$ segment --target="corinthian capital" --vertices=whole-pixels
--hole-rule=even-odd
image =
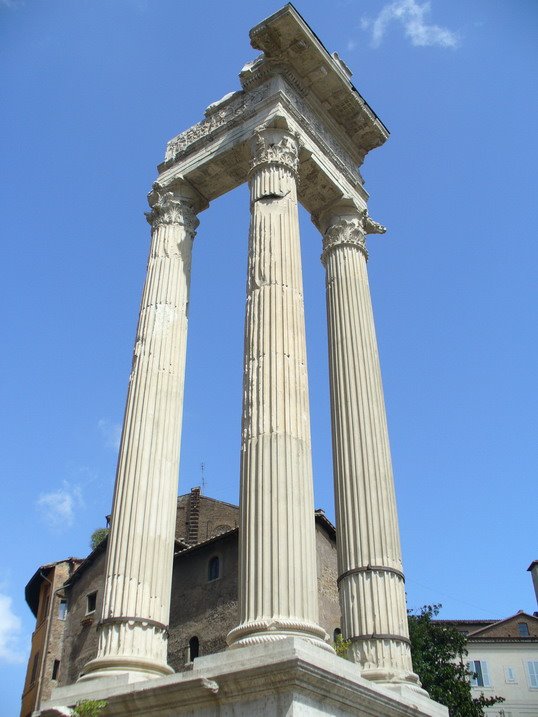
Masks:
[[[385,234],[386,228],[369,217],[366,209],[358,209],[347,202],[334,206],[317,216],[311,217],[323,235],[323,250],[321,259],[324,266],[329,252],[341,246],[352,246],[359,250],[368,258],[365,237],[369,234]]]
[[[195,231],[199,223],[196,214],[197,203],[193,191],[184,183],[164,187],[156,182],[148,196],[148,201],[152,211],[146,213],[147,220],[154,229],[163,225],[177,224],[183,226],[186,232],[194,237]]]
[[[261,166],[266,165],[278,165],[286,167],[296,174],[299,162],[298,156],[299,152],[299,142],[297,136],[285,130],[269,128],[263,128],[256,131],[252,141],[251,148],[252,155],[251,162],[251,171],[257,169]]]
[[[323,238],[323,249],[321,257],[321,261],[325,265],[329,253],[338,247],[349,246],[359,249],[366,257],[368,256],[365,241],[364,229],[362,219],[358,216],[339,217],[326,228]]]

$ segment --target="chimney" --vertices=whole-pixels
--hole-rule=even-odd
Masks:
[[[527,570],[531,572],[537,603],[538,603],[538,560],[534,560],[530,565]]]
[[[191,488],[188,505],[187,524],[187,538],[186,542],[192,545],[197,544],[199,537],[199,519],[200,497],[200,487]]]

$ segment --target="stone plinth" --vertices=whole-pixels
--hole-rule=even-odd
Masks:
[[[270,644],[248,646],[238,650],[195,659],[192,671],[129,685],[112,679],[102,682],[98,693],[91,692],[91,682],[55,690],[54,701],[44,705],[40,715],[46,717],[69,714],[66,708],[81,699],[105,699],[108,703],[106,717],[134,716],[154,717],[167,715],[197,717],[287,717],[330,715],[334,717],[448,717],[447,709],[420,694],[404,689],[400,695],[360,677],[356,666],[299,638],[289,637]]]

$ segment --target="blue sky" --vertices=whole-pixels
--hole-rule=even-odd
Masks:
[[[369,267],[391,437],[409,605],[443,602],[442,617],[499,618],[536,607],[527,565],[538,556],[536,541],[536,311],[537,221],[536,205],[538,4],[523,0],[335,0],[331,3],[306,1],[297,7],[331,52],[338,51],[352,69],[356,86],[392,132],[387,145],[369,154],[363,167],[373,218],[389,227],[386,236],[369,238]],[[239,86],[238,72],[257,53],[249,47],[248,29],[280,7],[280,1],[175,3],[171,0],[0,0],[0,135],[3,184],[0,201],[3,247],[3,305],[0,468],[3,484],[0,573],[0,687],[7,702],[1,714],[17,714],[33,620],[23,598],[24,585],[40,564],[88,552],[89,536],[110,510],[118,439],[149,241],[145,201],[168,139],[201,119],[205,107]],[[200,483],[202,462],[207,495],[237,501],[241,401],[242,341],[249,197],[244,186],[203,212],[194,251],[180,492]],[[301,216],[308,341],[316,504],[333,516],[324,285],[320,237],[304,211]]]

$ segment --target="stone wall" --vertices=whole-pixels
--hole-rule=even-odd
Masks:
[[[191,489],[191,494],[179,496],[177,504],[176,533],[176,539],[187,540],[192,522],[197,519],[198,527],[196,542],[202,542],[214,536],[239,526],[239,510],[238,506],[216,500],[199,494],[198,514],[197,518],[192,514],[192,508],[197,489]]]
[[[212,654],[226,649],[226,635],[239,623],[238,602],[238,530],[234,528],[238,518],[238,507],[200,496],[199,511],[201,541],[204,534],[214,532],[224,525],[231,525],[233,529],[177,553],[174,560],[168,652],[169,664],[177,671],[184,670],[189,658],[188,646],[191,638],[198,637],[200,655]],[[97,625],[101,615],[106,559],[106,540],[89,557],[73,580],[68,590],[69,608],[65,629],[60,686],[71,684],[77,680],[86,663],[97,654]],[[333,528],[322,516],[316,517],[316,540],[320,617],[319,623],[327,632],[332,640],[335,628],[340,627],[340,615],[336,582],[336,551]],[[178,498],[179,538],[185,537],[189,495]],[[219,578],[209,581],[208,566],[212,557],[219,557]],[[97,591],[96,612],[87,615],[87,595]]]
[[[169,663],[175,670],[182,671],[189,659],[188,647],[190,639],[197,636],[199,643],[199,655],[207,655],[226,649],[226,635],[238,622],[238,532],[234,530],[211,541],[186,550],[176,556],[174,564],[172,591],[169,645],[168,649]],[[219,558],[219,578],[209,581],[209,562],[214,556]]]
[[[76,681],[83,670],[85,664],[97,654],[97,632],[96,627],[101,616],[102,603],[106,562],[106,554],[105,545],[101,544],[91,555],[91,559],[75,578],[72,585],[68,591],[68,614],[65,626],[64,641],[62,657],[62,670],[60,676],[60,686],[71,684]],[[87,613],[87,595],[96,592],[96,610],[91,613]]]
[[[341,618],[337,585],[337,560],[335,540],[328,535],[325,529],[317,521],[316,529],[317,574],[318,578],[319,614],[319,623],[326,631],[333,642],[334,637],[334,630],[341,627]]]

